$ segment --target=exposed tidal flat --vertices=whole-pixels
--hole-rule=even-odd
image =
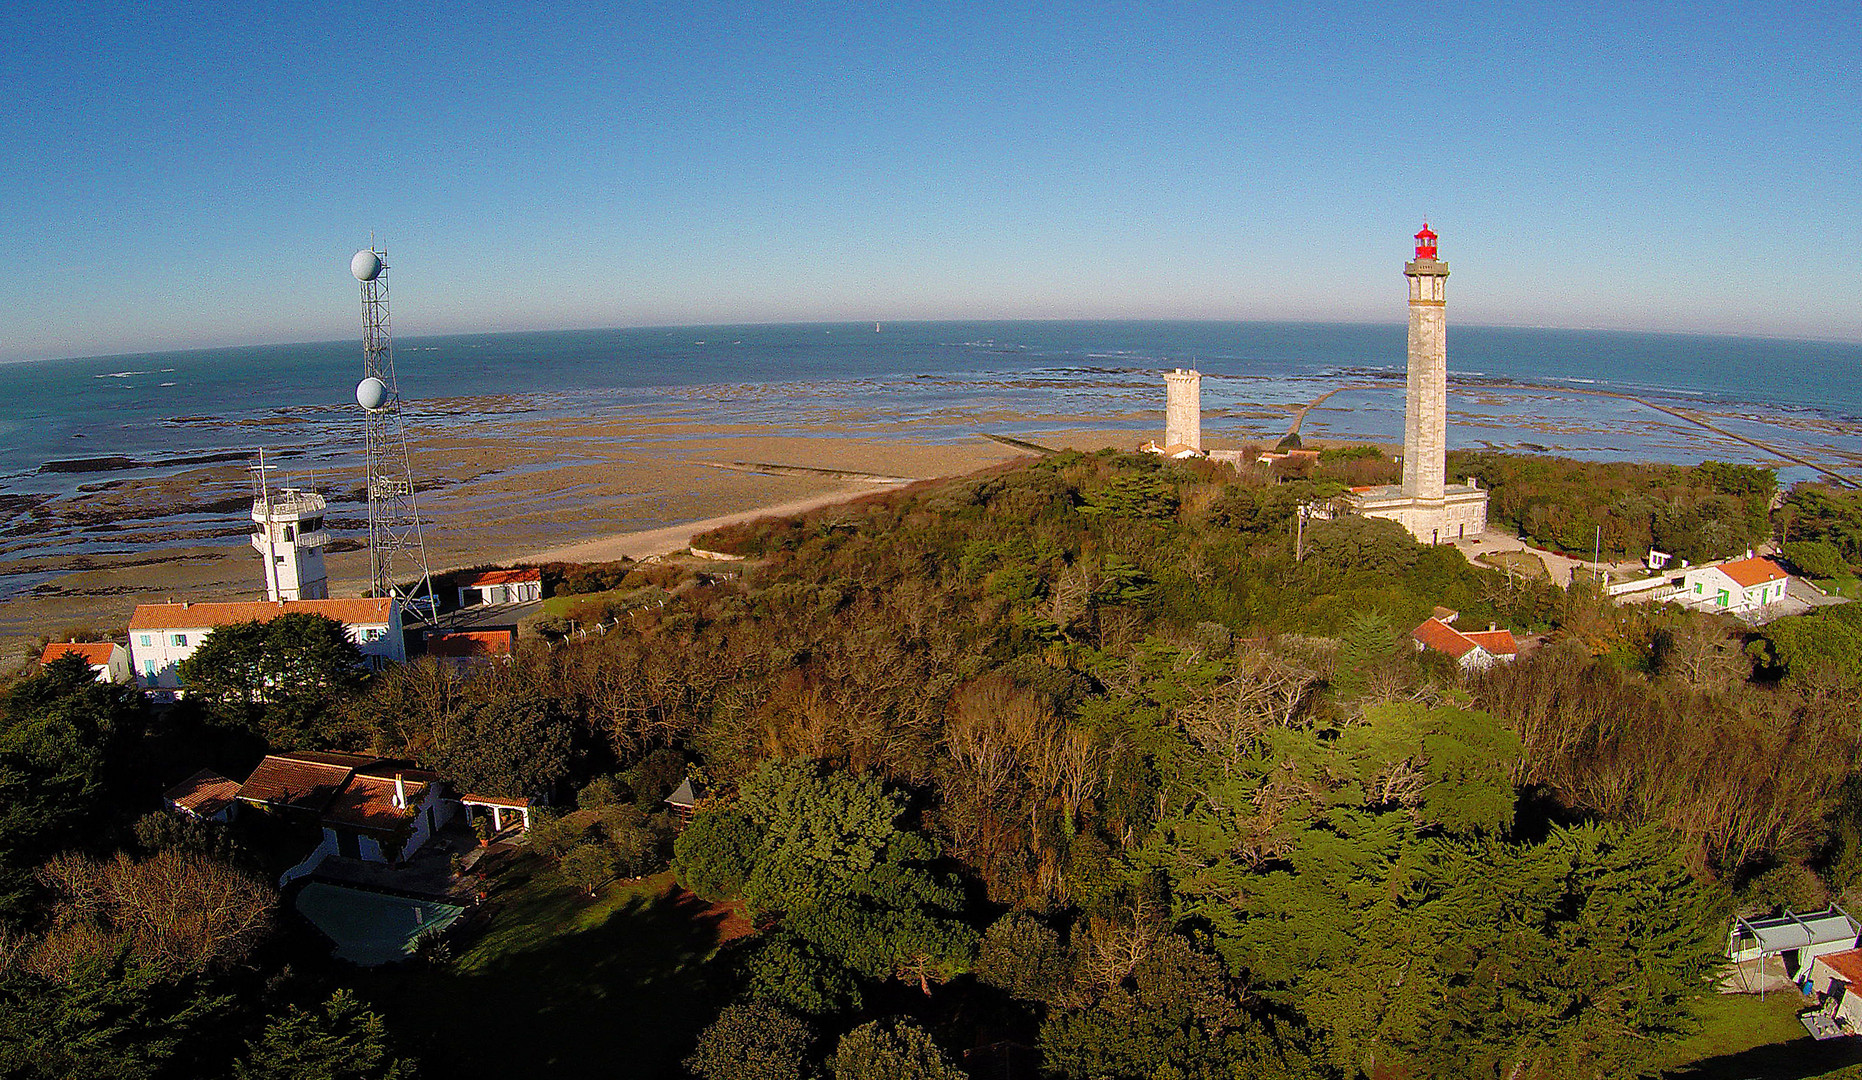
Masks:
[[[517,558],[758,507],[872,490],[872,482],[834,474],[914,478],[970,471],[1019,454],[984,431],[1059,446],[1132,445],[1162,428],[1161,369],[1202,369],[1205,444],[1273,443],[1297,420],[1306,439],[1398,443],[1402,431],[1404,330],[1401,326],[1160,323],[950,323],[680,328],[404,339],[396,353],[431,564],[441,567]],[[0,365],[0,633],[9,656],[29,637],[77,625],[120,626],[138,597],[232,598],[257,591],[256,557],[246,543],[250,457],[265,449],[275,483],[316,488],[331,499],[331,584],[338,595],[359,591],[366,569],[360,417],[349,396],[360,370],[359,345],[327,343]],[[1849,377],[1862,367],[1862,346],[1733,338],[1450,327],[1450,445],[1592,458],[1692,462],[1712,458],[1777,466],[1786,480],[1814,478],[1817,468],[1862,473],[1862,397]]]

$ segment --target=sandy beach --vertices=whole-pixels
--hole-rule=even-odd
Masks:
[[[913,440],[907,431],[862,432],[859,424],[809,437],[693,420],[531,420],[515,416],[490,418],[471,432],[420,441],[411,448],[430,567],[435,572],[464,566],[549,560],[597,561],[662,553],[689,546],[691,536],[725,523],[799,512],[920,479],[968,473],[1027,453],[978,435],[952,443]],[[117,631],[138,603],[174,597],[224,601],[263,594],[257,555],[246,543],[251,480],[243,462],[211,463],[154,481],[103,481],[60,503],[58,521],[80,536],[103,530],[134,545],[128,554],[49,553],[0,562],[8,572],[31,574],[32,590],[0,602],[0,666],[13,667],[35,651],[39,637]],[[313,487],[332,499],[328,522],[338,541],[325,553],[333,596],[359,595],[367,582],[366,507],[354,499],[361,479],[348,463],[287,458],[279,481]],[[1092,448],[1133,443],[1130,431],[1058,432],[1048,444]]]

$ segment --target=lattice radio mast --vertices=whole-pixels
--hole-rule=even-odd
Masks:
[[[367,456],[367,487],[369,506],[371,591],[374,596],[400,595],[396,575],[418,576],[414,596],[431,596],[432,588],[416,501],[401,402],[393,362],[385,254],[377,251],[372,247],[356,252],[350,268],[361,286],[364,376],[357,386],[356,398],[364,413]]]

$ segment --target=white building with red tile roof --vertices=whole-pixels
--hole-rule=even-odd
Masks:
[[[458,604],[461,608],[479,605],[541,601],[543,585],[541,568],[518,568],[474,572],[454,579],[454,584],[458,594]]]
[[[1481,671],[1498,662],[1510,662],[1517,657],[1518,645],[1510,630],[1491,626],[1485,631],[1460,631],[1441,618],[1433,616],[1410,632],[1418,650],[1431,649],[1453,656],[1464,671]],[[1451,622],[1455,613],[1447,612]]]
[[[178,666],[198,648],[209,632],[219,627],[254,621],[265,622],[288,613],[315,613],[337,621],[371,664],[406,662],[406,652],[400,602],[386,598],[138,604],[128,626],[135,678],[146,689],[172,693],[181,687]]]
[[[1807,975],[1809,991],[1821,1004],[1820,1012],[1838,1023],[1846,1035],[1862,1034],[1862,949],[1851,949],[1817,956],[1810,964]]]
[[[202,769],[163,794],[165,805],[181,815],[211,821],[224,821],[229,819],[237,804],[238,793],[241,785],[209,769]]]
[[[287,880],[312,871],[325,858],[333,855],[373,862],[398,863],[413,855],[447,822],[462,810],[458,799],[447,797],[438,774],[374,756],[318,751],[299,751],[267,755],[237,790],[237,800],[257,807],[317,822],[324,836],[316,849],[285,876]]]
[[[1780,565],[1765,557],[1748,557],[1737,561],[1690,568],[1683,573],[1681,593],[1673,598],[1691,607],[1741,613],[1755,610],[1784,599],[1788,586],[1788,574]]]
[[[122,645],[112,642],[73,642],[54,642],[46,645],[40,657],[41,664],[49,664],[68,654],[76,654],[89,665],[97,682],[126,683],[133,679],[129,653]]]

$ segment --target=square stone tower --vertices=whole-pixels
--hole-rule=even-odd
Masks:
[[[1183,446],[1201,452],[1200,407],[1200,374],[1197,370],[1180,368],[1164,375],[1167,392],[1166,426],[1163,447]]]

